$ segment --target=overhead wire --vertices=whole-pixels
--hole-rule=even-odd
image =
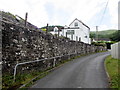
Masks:
[[[98,26],[100,26],[102,23],[104,16],[106,12],[107,7],[109,2],[109,0],[108,0],[105,6],[105,8],[102,16],[100,22]]]

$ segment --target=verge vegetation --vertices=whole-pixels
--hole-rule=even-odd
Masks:
[[[108,56],[105,61],[106,68],[109,76],[110,84],[110,88],[118,88],[118,82],[119,84],[118,76],[119,78],[118,71],[118,61],[120,60],[116,59],[115,59],[110,56]],[[119,64],[120,64],[120,63],[119,62]]]

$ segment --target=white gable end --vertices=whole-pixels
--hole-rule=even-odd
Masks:
[[[72,40],[78,41],[80,39],[82,42],[86,43],[91,44],[91,42],[89,36],[90,32],[90,28],[81,21],[77,19],[76,19],[70,24],[68,29],[64,29],[63,33],[65,34],[62,36],[66,36],[66,33],[67,33],[67,36],[69,38]],[[73,34],[74,33],[70,33],[71,32],[71,31],[75,33]],[[68,34],[67,32],[69,32]]]
[[[83,24],[81,23],[76,19],[68,26],[73,27],[79,27]]]

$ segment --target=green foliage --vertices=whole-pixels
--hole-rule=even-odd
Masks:
[[[0,11],[0,14],[1,12],[3,16],[4,15],[14,18],[15,20],[16,18],[17,17],[9,12]]]
[[[120,30],[117,30],[117,31],[113,33],[110,37],[111,40],[114,41],[118,41],[116,42],[120,41]]]
[[[97,35],[93,32],[90,32],[90,38],[95,38],[96,36]]]
[[[118,30],[106,30],[102,31],[98,31],[98,37],[101,38],[110,38],[112,34],[113,34]],[[96,31],[91,31],[90,34],[90,38],[96,38]]]
[[[119,84],[118,79],[118,59],[115,59],[110,56],[108,56],[105,61],[105,66],[106,64],[107,71],[110,77],[110,88],[118,88],[118,82]]]
[[[7,74],[2,77],[2,85],[3,83],[2,87],[7,89],[10,88],[8,89],[13,88],[18,88],[22,85],[26,83],[36,76],[42,73],[43,72],[39,72],[36,71],[32,72],[30,74],[26,73],[22,74],[17,74],[16,76],[16,80],[14,83],[13,76],[14,75],[11,75]]]
[[[113,33],[117,31],[115,30],[105,30],[103,31],[99,31],[99,34],[105,35],[108,34],[113,34]]]
[[[46,31],[46,28],[43,28],[40,30],[45,31]]]
[[[13,76],[9,75],[4,75],[2,78],[2,88],[8,88],[12,86],[13,84]]]
[[[98,37],[101,38],[108,38],[112,41],[116,41],[116,42],[120,41],[120,30],[106,30],[104,31],[99,31],[98,33]],[[96,38],[96,33],[97,32],[94,31],[90,32],[90,38]]]
[[[92,42],[92,45],[99,46],[106,46],[106,43],[103,41],[99,41],[101,42]]]

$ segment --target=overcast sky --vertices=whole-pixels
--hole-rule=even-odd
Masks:
[[[99,30],[114,29],[118,29],[118,1],[120,0],[109,0],[108,6],[106,10],[105,14],[101,23],[100,25],[100,23],[105,7],[108,0],[0,0],[0,10],[1,10],[12,13],[12,14],[21,16],[23,18],[25,17],[25,13],[28,12],[28,21],[37,26],[40,27],[46,26],[47,23],[49,23],[49,25],[63,25],[63,26],[67,25],[67,26],[76,18],[77,18],[83,22],[91,28],[91,31],[94,31],[96,25],[99,26]]]

